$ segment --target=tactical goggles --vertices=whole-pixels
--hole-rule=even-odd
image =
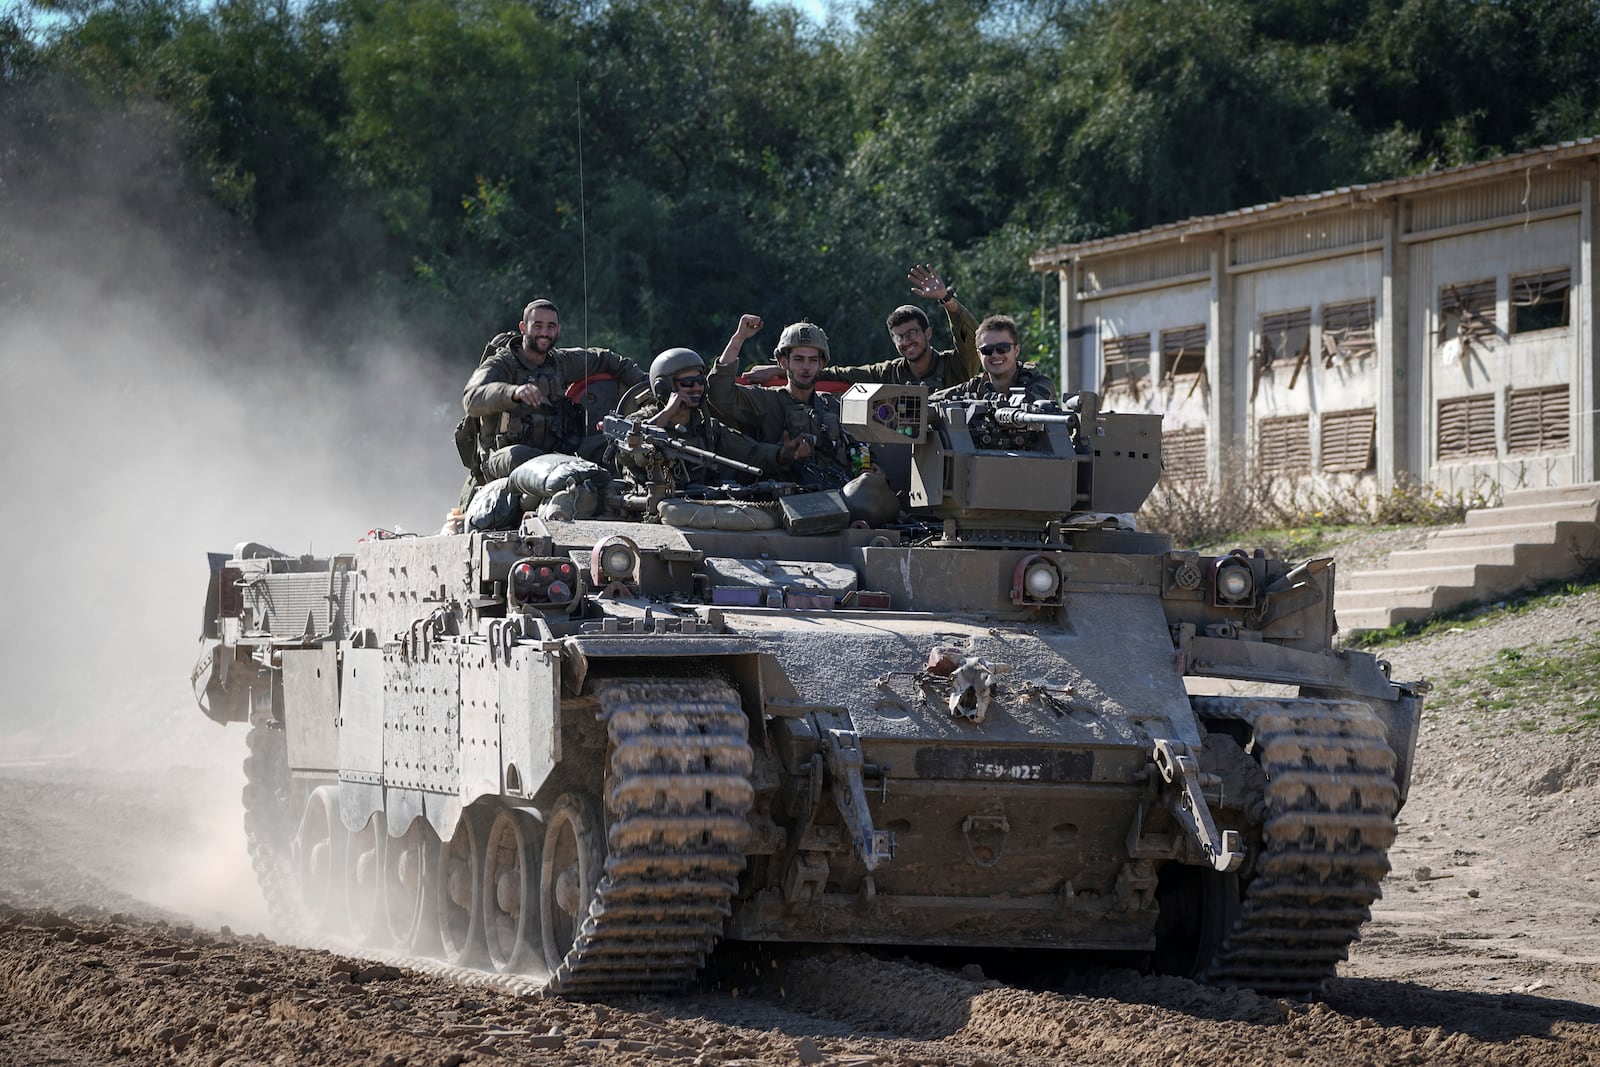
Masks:
[[[680,389],[690,389],[698,387],[705,387],[707,383],[707,379],[705,375],[701,374],[686,376],[674,379],[674,387]]]
[[[989,345],[980,346],[978,350],[985,357],[996,354],[1003,355],[1008,353],[1012,350],[1017,347],[1016,342],[1002,342]]]

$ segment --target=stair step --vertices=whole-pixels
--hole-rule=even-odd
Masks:
[[[1442,609],[1437,605],[1441,598],[1440,588],[1435,586],[1415,586],[1403,588],[1368,589],[1352,589],[1337,591],[1335,598],[1335,611],[1395,608],[1419,609],[1429,613]],[[1462,591],[1446,589],[1442,597],[1446,599],[1453,593]]]
[[[1426,543],[1428,548],[1437,549],[1483,545],[1527,544],[1569,544],[1580,550],[1588,549],[1600,540],[1600,524],[1564,520],[1553,523],[1521,524],[1507,524],[1495,526],[1455,527],[1439,530],[1430,534]]]
[[[1477,527],[1526,524],[1546,524],[1563,521],[1594,522],[1600,514],[1600,505],[1590,499],[1559,502],[1507,505],[1495,508],[1474,509],[1466,513],[1464,524],[1468,527]]]
[[[1490,564],[1469,563],[1443,566],[1414,568],[1410,567],[1356,572],[1348,576],[1349,590],[1385,590],[1424,587],[1449,587],[1472,588],[1520,577],[1516,566],[1498,566]]]
[[[1517,506],[1533,504],[1560,503],[1571,501],[1600,501],[1600,481],[1530,489],[1508,490],[1502,494],[1502,504],[1508,506]]]
[[[1389,608],[1385,607],[1356,609],[1340,607],[1336,598],[1336,621],[1341,633],[1353,633],[1368,630],[1381,630],[1402,622],[1421,621],[1431,617],[1435,613],[1429,608]]]

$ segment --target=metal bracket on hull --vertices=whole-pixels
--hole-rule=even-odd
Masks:
[[[1153,761],[1165,781],[1175,787],[1167,796],[1167,805],[1177,819],[1199,846],[1213,868],[1224,873],[1235,871],[1241,866],[1244,858],[1243,838],[1238,831],[1226,830],[1219,833],[1202,792],[1202,776],[1195,758],[1186,744],[1166,739],[1157,739],[1154,743]]]
[[[867,803],[864,781],[865,765],[858,737],[847,718],[833,713],[819,713],[815,716],[819,734],[824,743],[824,756],[832,781],[832,794],[849,832],[856,853],[870,873],[881,862],[892,859],[895,847],[894,837],[890,831],[874,829]]]

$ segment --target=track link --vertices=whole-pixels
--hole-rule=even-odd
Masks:
[[[247,736],[247,755],[243,764],[246,780],[241,793],[247,845],[255,873],[271,915],[284,925],[293,926],[301,921],[300,895],[292,855],[292,845],[298,821],[294,800],[298,794],[289,775],[285,734],[280,726],[264,721],[253,723]]]
[[[605,782],[607,806],[612,814],[604,871],[573,946],[545,988],[547,993],[581,997],[675,990],[694,978],[722,930],[744,862],[753,792],[749,777],[753,766],[747,719],[732,688],[715,682],[613,682],[600,689],[601,714],[612,746]]]
[[[1390,868],[1386,852],[1395,839],[1399,794],[1394,779],[1396,758],[1386,741],[1384,726],[1371,709],[1360,702],[1299,699],[1261,700],[1252,707],[1256,751],[1267,776],[1266,811],[1261,850],[1236,921],[1202,977],[1212,984],[1246,987],[1269,994],[1308,998],[1321,990],[1370,916],[1370,904],[1381,895],[1379,884]]]

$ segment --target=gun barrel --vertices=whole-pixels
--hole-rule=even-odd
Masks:
[[[1047,425],[1051,424],[1076,425],[1080,419],[1074,413],[1057,413],[1037,412],[1014,408],[996,408],[993,413],[994,420],[1001,425]]]
[[[602,422],[602,429],[607,437],[621,444],[627,444],[633,434],[638,433],[642,442],[681,455],[695,457],[753,475],[761,475],[765,472],[759,467],[724,457],[714,452],[688,444],[675,438],[664,428],[647,424],[640,420],[633,420],[613,415],[606,415]]]

